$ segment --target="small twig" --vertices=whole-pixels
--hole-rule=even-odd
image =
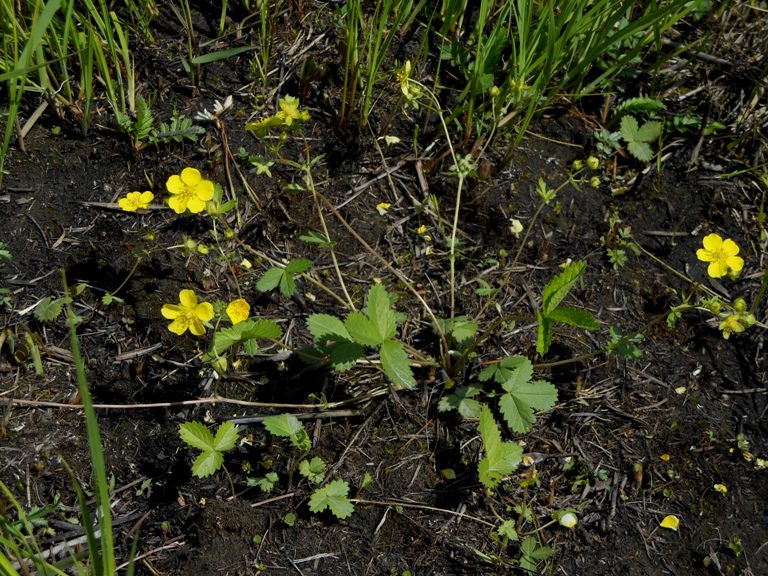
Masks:
[[[398,507],[423,510],[444,514],[448,514],[467,519],[484,525],[496,529],[496,525],[480,518],[459,512],[434,507],[426,505],[415,504],[399,501],[381,501],[361,499],[350,499],[350,502],[365,505],[371,505],[391,507]]]

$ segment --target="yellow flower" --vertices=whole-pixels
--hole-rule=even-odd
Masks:
[[[671,458],[671,456],[667,453],[665,453],[660,456],[660,459],[664,461],[665,462],[669,462]]]
[[[180,291],[179,295],[180,305],[164,304],[161,310],[162,316],[173,321],[167,328],[176,334],[181,335],[185,333],[187,329],[195,336],[199,336],[205,334],[205,328],[203,323],[210,321],[214,315],[212,304],[204,302],[198,303],[194,291],[187,289]]]
[[[672,515],[668,515],[660,522],[660,526],[664,528],[676,531],[678,530],[680,524],[680,520],[676,516]]]
[[[428,231],[428,227],[426,225],[422,224],[422,225],[418,227],[417,231],[416,231],[418,235],[422,235],[423,236]]]
[[[402,67],[396,74],[396,78],[400,86],[401,91],[407,100],[412,103],[421,96],[421,87],[410,80],[410,75],[412,68],[410,60],[407,60]]]
[[[168,200],[168,205],[178,214],[184,213],[187,209],[194,214],[204,211],[207,202],[214,198],[214,184],[209,180],[203,179],[200,171],[194,168],[189,167],[182,170],[181,175],[173,175],[166,181],[166,188],[172,195]]]
[[[697,250],[696,254],[698,259],[705,262],[709,262],[707,273],[714,278],[719,278],[725,276],[731,270],[738,273],[743,268],[744,262],[742,258],[738,256],[739,251],[739,247],[733,240],[729,239],[724,240],[717,234],[709,234],[703,238],[703,248]]]
[[[381,215],[385,215],[391,206],[391,203],[381,202],[376,205],[377,212]]]
[[[299,101],[296,97],[290,96],[285,96],[279,100],[278,105],[279,103],[280,110],[275,114],[275,118],[279,118],[285,126],[291,126],[294,121],[300,122],[309,120],[310,118],[308,111],[299,111]]]
[[[732,333],[739,333],[744,331],[745,329],[744,325],[740,322],[740,317],[738,314],[734,314],[727,317],[724,321],[720,323],[719,328],[722,331],[724,339],[728,339]]]
[[[578,519],[576,515],[572,512],[566,512],[560,516],[559,522],[563,527],[568,528],[573,528],[578,524]]]
[[[154,194],[149,191],[142,192],[134,191],[135,192],[130,192],[124,197],[119,199],[118,202],[119,207],[125,211],[132,212],[142,209],[146,209],[154,198]]]
[[[722,494],[726,494],[728,493],[728,489],[726,485],[722,484],[715,484],[714,486],[714,490]]]
[[[250,311],[250,306],[246,300],[240,298],[229,303],[226,309],[226,313],[233,325],[248,319]]]

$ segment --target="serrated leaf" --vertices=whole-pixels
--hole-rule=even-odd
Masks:
[[[274,267],[267,270],[257,282],[256,286],[259,291],[266,292],[272,290],[278,287],[285,273],[283,269]]]
[[[344,372],[352,368],[356,363],[358,359],[364,356],[364,350],[361,345],[355,342],[345,341],[340,341],[333,344],[330,348],[330,360],[332,368],[338,372]]]
[[[286,272],[292,274],[300,274],[310,269],[313,263],[311,260],[305,259],[296,259],[291,261],[286,265],[285,270]]]
[[[500,430],[488,405],[482,405],[478,428],[484,447],[485,455],[478,465],[479,480],[486,488],[492,489],[506,476],[512,473],[517,467],[522,457],[522,448],[518,443],[502,441]]]
[[[42,322],[50,322],[56,319],[61,313],[65,302],[65,298],[54,298],[47,296],[38,302],[34,309],[34,315],[36,319]]]
[[[238,437],[238,431],[236,425],[233,423],[228,421],[221,424],[218,429],[214,438],[214,449],[221,452],[227,451],[234,448]]]
[[[304,235],[299,236],[299,239],[307,243],[311,243],[318,244],[326,246],[331,246],[334,244],[325,235],[319,232],[315,231],[311,231]]]
[[[623,138],[628,142],[632,142],[637,141],[637,134],[639,130],[638,122],[634,117],[630,116],[624,116],[621,120],[620,127],[620,131]]]
[[[313,457],[311,461],[305,459],[300,462],[299,469],[300,474],[309,480],[310,482],[318,484],[324,480],[325,473],[327,469],[327,466],[321,457]]]
[[[200,478],[209,476],[216,472],[223,464],[224,458],[221,452],[213,450],[214,451],[205,451],[198,455],[192,466],[192,474]]]
[[[555,309],[570,291],[575,283],[583,273],[587,264],[583,261],[576,261],[567,266],[564,270],[549,282],[544,288],[542,296],[542,304],[541,309],[543,316],[547,317],[551,311]]]
[[[631,154],[638,160],[642,162],[650,162],[653,157],[653,152],[648,143],[644,142],[636,141],[632,141],[628,143],[628,149]]]
[[[341,339],[351,341],[352,338],[341,320],[334,316],[326,314],[312,314],[307,319],[307,326],[314,340],[319,342],[331,339],[336,340]]]
[[[369,290],[367,300],[366,312],[370,320],[377,331],[380,343],[395,337],[396,332],[396,319],[394,311],[392,310],[390,297],[385,288],[382,284],[374,284]]]
[[[472,385],[457,387],[453,393],[443,396],[438,403],[438,409],[441,413],[456,409],[464,418],[479,418],[481,410],[481,403],[473,398],[480,392],[481,388]]]
[[[548,316],[549,319],[587,330],[595,330],[599,328],[599,323],[593,315],[584,309],[566,306],[559,306],[551,311]]]
[[[350,516],[354,512],[354,507],[347,496],[349,491],[349,486],[347,482],[343,480],[334,480],[313,492],[309,502],[309,507],[312,512],[319,513],[328,509],[339,519],[344,519]]]
[[[537,310],[537,318],[538,324],[536,350],[540,355],[544,355],[547,353],[552,341],[552,321],[542,316],[541,312]]]
[[[477,322],[470,320],[465,316],[458,316],[451,319],[438,319],[440,331],[450,334],[459,346],[464,346],[476,336],[478,328]]]
[[[664,103],[655,99],[643,97],[635,97],[627,100],[618,105],[614,111],[614,117],[622,116],[628,114],[639,112],[649,113],[667,109]]]
[[[374,347],[380,345],[383,341],[380,336],[379,332],[377,328],[366,315],[358,311],[350,313],[345,320],[344,324],[353,340],[358,343],[365,346]]]
[[[635,139],[636,141],[652,143],[656,141],[661,135],[663,128],[663,123],[656,121],[648,121],[643,124],[638,131]]]
[[[279,288],[280,292],[284,297],[289,298],[295,293],[296,287],[296,283],[292,275],[284,270],[280,280]]]
[[[501,398],[499,407],[507,423],[513,431],[520,433],[527,432],[536,420],[532,410],[545,410],[551,408],[557,401],[557,389],[550,383],[542,379],[513,386]]]
[[[182,440],[191,447],[205,451],[211,451],[215,450],[215,443],[213,434],[206,426],[201,423],[192,421],[180,424],[179,429],[179,433]]]
[[[289,438],[292,444],[304,453],[311,449],[311,442],[307,433],[300,421],[293,414],[282,414],[280,415],[266,417],[263,421],[263,424],[268,431],[274,435]]]
[[[227,328],[223,328],[215,332],[211,350],[208,356],[215,357],[220,355],[236,343],[252,340],[279,340],[282,335],[282,330],[274,321],[266,319],[249,319]]]
[[[416,381],[409,363],[408,357],[403,347],[402,343],[396,340],[388,340],[382,344],[380,352],[380,357],[383,369],[392,382],[406,389],[413,389],[416,385]]]
[[[516,520],[507,520],[500,525],[497,529],[497,534],[502,537],[508,539],[512,541],[518,541],[518,535],[516,529]]]

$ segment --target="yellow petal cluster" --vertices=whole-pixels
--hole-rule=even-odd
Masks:
[[[118,205],[123,211],[134,212],[148,208],[148,207],[154,198],[154,194],[150,191],[141,192],[136,191],[130,192],[118,200]]]
[[[703,242],[703,248],[698,249],[696,253],[698,259],[709,263],[707,272],[710,277],[715,278],[719,278],[727,275],[730,269],[736,273],[740,272],[744,265],[744,260],[738,256],[740,250],[737,244],[731,239],[724,239],[720,235],[712,233],[704,237]]]
[[[299,111],[299,102],[298,98],[288,95],[279,100],[278,104],[280,109],[275,115],[275,117],[281,120],[284,125],[291,126],[294,121],[298,122],[307,121],[310,119],[308,111]]]
[[[200,171],[194,168],[189,167],[182,170],[181,174],[170,176],[166,183],[166,187],[171,196],[168,200],[168,204],[178,215],[188,210],[192,213],[198,213],[204,210],[208,201],[214,198],[214,185],[212,181],[203,179]]]
[[[229,303],[226,309],[226,313],[233,325],[237,324],[248,319],[250,311],[250,306],[246,300],[239,298]]]
[[[164,304],[161,310],[162,316],[173,321],[168,327],[170,331],[178,335],[183,335],[188,329],[194,336],[202,336],[205,332],[205,327],[203,323],[211,320],[215,314],[212,305],[206,302],[202,302],[198,303],[196,294],[191,290],[185,289],[180,291],[179,296],[179,304]]]

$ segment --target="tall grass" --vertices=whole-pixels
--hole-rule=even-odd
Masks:
[[[18,127],[18,116],[24,96],[35,94],[64,107],[78,116],[84,133],[89,128],[95,98],[103,93],[120,125],[120,118],[134,113],[136,108],[136,75],[131,55],[129,30],[104,0],[0,0],[0,82],[5,83],[8,94],[8,106],[0,153],[0,179],[6,154],[14,132]],[[149,0],[127,3],[129,11],[144,29],[153,16],[154,3]]]
[[[97,518],[99,533],[95,531],[85,493],[68,466],[82,514],[82,523],[88,542],[87,565],[83,565],[80,558],[73,556],[55,564],[45,560],[34,534],[33,525],[21,505],[4,484],[0,482],[0,489],[16,511],[21,528],[15,526],[4,518],[0,518],[0,575],[16,576],[20,573],[14,568],[11,559],[15,559],[23,574],[29,574],[27,562],[43,574],[66,575],[62,568],[76,562],[80,567],[78,573],[88,576],[114,576],[116,572],[115,550],[110,503],[109,485],[98,423],[85,371],[85,364],[80,351],[77,333],[78,318],[73,311],[71,303],[66,303],[66,309],[70,335],[70,345],[75,365],[79,392],[83,405],[91,466],[95,483],[95,494]],[[65,293],[69,292],[62,271]],[[129,561],[129,574],[133,572],[132,561]],[[135,553],[135,544],[131,556]]]

